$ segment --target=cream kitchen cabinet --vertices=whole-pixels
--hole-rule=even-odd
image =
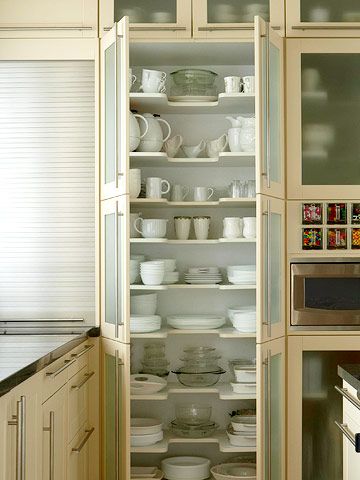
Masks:
[[[18,38],[41,37],[97,37],[97,32],[98,2],[94,0],[34,0],[30,2],[24,2],[20,0],[0,0],[0,37],[13,37]]]
[[[287,83],[287,191],[289,199],[329,199],[336,198],[357,199],[359,195],[360,177],[358,163],[360,140],[357,127],[360,117],[358,106],[359,85],[355,80],[360,75],[360,40],[354,39],[288,39],[286,52]]]
[[[130,21],[130,33],[132,38],[155,39],[175,39],[190,38],[192,33],[191,26],[191,0],[154,0],[150,2],[146,0],[100,0],[100,34],[109,29],[124,16],[128,16]]]
[[[7,406],[8,400],[7,396],[3,396],[5,397],[0,398],[0,480],[6,480],[6,462],[7,446],[6,448],[7,442],[7,428],[8,424],[7,413]]]
[[[314,2],[311,0],[286,0],[286,35],[294,37],[360,37],[360,8],[357,0],[349,0],[345,2],[327,1]]]

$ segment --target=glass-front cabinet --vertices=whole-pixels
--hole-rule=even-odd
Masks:
[[[360,88],[360,40],[335,39],[303,40],[290,39],[287,43],[287,148],[288,195],[289,199],[318,198],[344,198],[344,191],[348,199],[359,199],[360,173],[359,165],[360,157],[360,138],[359,134],[360,114],[359,104]]]
[[[284,480],[292,477],[286,477],[285,464],[286,438],[285,440],[285,398],[286,394],[285,371],[286,364],[285,353],[285,338],[280,338],[257,346],[258,381],[259,389],[261,393],[257,399],[257,478],[263,480]]]
[[[129,17],[131,37],[151,39],[164,38],[187,38],[191,37],[191,0],[103,0],[100,4],[100,32],[105,32],[111,28],[114,23],[119,21],[125,16]]]
[[[286,26],[287,36],[306,37],[355,37],[360,35],[360,5],[358,0],[344,0],[340,1],[334,0],[286,0]]]
[[[258,200],[257,208],[258,236],[260,240],[257,245],[257,275],[260,282],[260,287],[257,291],[258,318],[257,335],[257,342],[262,343],[285,335],[285,330],[285,223],[285,202],[282,200],[264,196],[260,196]]]
[[[193,36],[199,38],[249,38],[253,37],[254,23],[254,17],[259,16],[266,21],[270,23],[271,27],[279,31],[280,35],[284,35],[284,13],[283,2],[280,0],[260,0],[255,2],[254,0],[245,0],[241,2],[237,0],[225,0],[220,2],[216,0],[193,0]]]
[[[101,202],[101,263],[102,267],[101,272],[101,321],[102,335],[108,338],[115,339],[125,343],[129,343],[129,320],[130,315],[129,298],[129,274],[128,269],[129,259],[129,236],[127,219],[129,218],[129,204],[128,195]]]
[[[102,422],[103,426],[102,435],[102,477],[106,480],[128,480],[130,477],[130,368],[129,364],[130,360],[130,346],[114,341],[102,338],[102,376],[103,380],[102,389],[103,402],[102,415],[103,415]]]

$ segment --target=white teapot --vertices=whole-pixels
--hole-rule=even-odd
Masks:
[[[145,136],[148,131],[149,125],[147,120],[143,116],[136,113],[132,113],[130,110],[129,119],[129,123],[130,135],[129,148],[131,153],[136,150],[140,143],[140,140]],[[143,132],[144,133],[140,134],[140,128],[138,123],[137,118],[141,119],[144,123],[145,127],[143,128]]]
[[[145,128],[141,125],[140,127],[141,137],[140,143],[137,150],[141,152],[158,152],[162,149],[163,145],[169,138],[171,134],[171,127],[167,121],[154,115],[150,113],[144,113],[143,116],[147,121],[148,125],[148,128],[145,132]],[[160,122],[166,125],[168,129],[168,133],[164,139],[164,137]]]

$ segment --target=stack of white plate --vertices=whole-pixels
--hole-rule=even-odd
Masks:
[[[164,279],[165,271],[165,266],[164,261],[149,261],[140,263],[140,273],[143,284],[152,286],[157,285],[161,285]]]
[[[130,315],[130,333],[147,333],[155,331],[160,330],[161,326],[161,317],[158,315]]]
[[[218,267],[191,267],[185,275],[185,282],[191,284],[214,284],[221,283],[222,279],[221,273]]]
[[[131,446],[137,447],[153,445],[163,439],[163,434],[162,425],[160,421],[156,419],[152,418],[131,418]]]
[[[242,265],[240,266],[227,266],[227,274],[229,282],[233,284],[256,284],[256,265]]]
[[[135,295],[130,297],[130,308],[131,314],[140,315],[155,315],[157,308],[157,297],[158,299],[156,292],[151,294]]]
[[[235,446],[242,447],[256,447],[256,424],[255,427],[255,432],[251,431],[243,432],[234,430],[231,424],[227,428],[227,435],[229,439],[230,444]]]
[[[167,323],[172,327],[178,329],[200,329],[215,329],[220,327],[225,324],[225,317],[209,314],[195,315],[172,315],[167,317]]]

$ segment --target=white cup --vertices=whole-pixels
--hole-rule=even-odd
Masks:
[[[156,177],[148,177],[146,180],[146,198],[149,198],[158,199],[162,197],[162,195],[167,194],[170,190],[170,183],[166,180]],[[165,185],[165,189],[163,189],[164,184]]]
[[[242,219],[239,217],[225,217],[223,220],[223,237],[226,238],[232,239],[233,238],[238,238],[242,237]]]
[[[134,228],[145,238],[164,238],[166,235],[166,230],[168,219],[144,219],[140,217],[135,220],[134,224]]]
[[[244,225],[243,232],[243,236],[246,238],[255,238],[256,236],[256,217],[244,217],[243,219]]]
[[[176,234],[177,239],[182,240],[188,240],[190,232],[191,222],[191,217],[174,217],[175,234]]]
[[[255,92],[255,76],[244,76],[242,78],[244,86],[244,93],[249,94],[254,94]]]
[[[193,217],[195,236],[197,240],[206,240],[208,237],[211,217],[207,216],[200,216],[196,217]]]
[[[129,172],[129,190],[130,198],[136,198],[139,196],[141,189],[141,170],[139,169],[130,169]]]
[[[129,90],[131,90],[132,86],[133,86],[137,79],[137,78],[132,72],[132,68],[129,68]]]
[[[230,94],[235,93],[239,93],[240,91],[241,81],[241,77],[235,76],[229,76],[224,78],[225,88],[225,93],[229,93]]]
[[[142,74],[142,83],[141,88],[144,93],[160,93],[158,92],[164,93],[165,91],[166,73],[162,71],[143,69]]]
[[[172,188],[171,197],[171,201],[177,202],[181,202],[185,200],[189,193],[190,189],[188,186],[178,185],[174,185]]]
[[[302,90],[306,92],[316,91],[319,89],[321,82],[321,77],[319,71],[315,68],[305,68],[302,72]]]
[[[240,152],[241,150],[241,127],[233,127],[228,130],[228,137],[229,147],[231,152]]]
[[[202,202],[210,200],[214,193],[214,189],[210,187],[206,187],[196,186],[198,187],[194,187],[194,201]]]
[[[138,238],[141,236],[139,232],[135,229],[134,224],[136,220],[136,219],[140,217],[141,213],[130,213],[130,238]]]

